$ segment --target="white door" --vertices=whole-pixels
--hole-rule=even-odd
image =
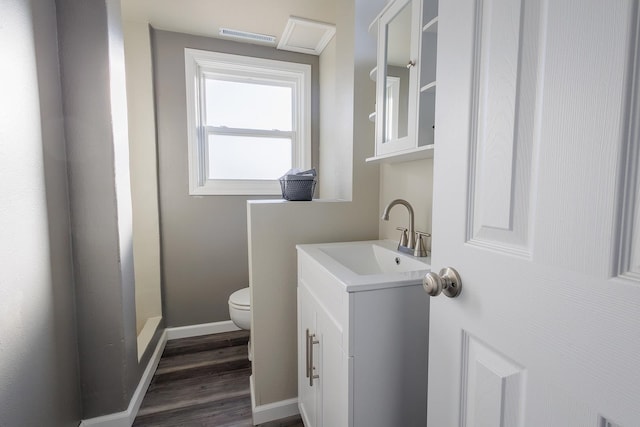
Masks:
[[[433,270],[454,266],[462,278],[462,293],[455,300],[442,295],[431,298],[428,427],[487,426],[572,427],[640,426],[640,218],[638,174],[640,114],[638,99],[638,2],[627,0],[440,0],[439,22],[433,229]]]

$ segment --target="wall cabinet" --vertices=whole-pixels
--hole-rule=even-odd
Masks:
[[[424,427],[426,423],[429,300],[418,279],[413,285],[398,286],[369,290],[347,292],[343,284],[324,270],[316,260],[299,250],[298,255],[298,381],[300,412],[306,427]]]
[[[381,161],[404,161],[432,157],[434,146],[437,44],[438,0],[395,0],[388,3],[375,20],[371,27],[376,30],[378,43],[376,67],[371,75],[376,83],[376,114],[370,115],[374,120],[376,128],[375,156],[366,160],[370,162]]]

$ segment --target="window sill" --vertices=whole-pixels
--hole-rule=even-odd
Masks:
[[[280,186],[278,180],[270,181],[242,180],[209,180],[202,183],[191,183],[189,193],[191,196],[222,195],[235,195],[250,196],[263,195],[278,196],[282,195]]]

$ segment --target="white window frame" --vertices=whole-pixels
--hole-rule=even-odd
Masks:
[[[216,180],[208,179],[208,148],[207,137],[210,130],[205,126],[204,107],[204,84],[206,75],[219,75],[231,79],[235,76],[242,78],[248,77],[263,82],[273,81],[293,88],[293,120],[291,132],[278,132],[282,136],[292,136],[292,167],[307,169],[311,167],[311,65],[296,63],[192,49],[186,48],[185,53],[185,66],[189,170],[189,195],[275,195],[282,194],[277,180]]]
[[[387,76],[387,88],[386,97],[387,107],[385,111],[386,119],[385,127],[386,137],[385,135],[386,140],[393,140],[398,139],[399,116],[400,90],[400,77]],[[389,111],[389,102],[391,102],[391,111]]]

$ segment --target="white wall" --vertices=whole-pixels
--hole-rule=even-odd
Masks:
[[[298,202],[270,201],[249,201],[248,209],[250,281],[252,308],[252,327],[251,334],[253,353],[253,377],[255,402],[258,406],[297,397],[296,297],[297,277],[297,264],[295,244],[366,240],[375,239],[377,234],[376,223],[369,218],[363,218],[361,213],[369,207],[350,202],[328,201]]]
[[[337,96],[336,89],[337,85],[336,68],[336,38],[335,36],[325,48],[319,58],[320,115],[319,150],[319,162],[321,173],[318,178],[319,197],[325,199],[338,199],[347,200],[351,199],[352,148],[351,144],[341,144],[336,127],[329,125],[336,120],[335,109]]]
[[[133,242],[135,279],[136,325],[138,335],[149,318],[162,316],[160,279],[160,247],[158,201],[155,114],[153,91],[151,49],[149,25],[145,22],[124,21],[125,52],[129,133],[129,144],[133,217]]]
[[[433,178],[433,159],[425,159],[408,162],[381,165],[380,174],[380,190],[379,207],[380,213],[388,203],[394,199],[401,198],[406,200],[412,205],[414,212],[415,230],[432,233],[431,225]],[[391,209],[389,221],[380,221],[380,238],[398,240],[400,235],[396,227],[408,228],[409,220],[407,209],[402,206],[397,206]]]

